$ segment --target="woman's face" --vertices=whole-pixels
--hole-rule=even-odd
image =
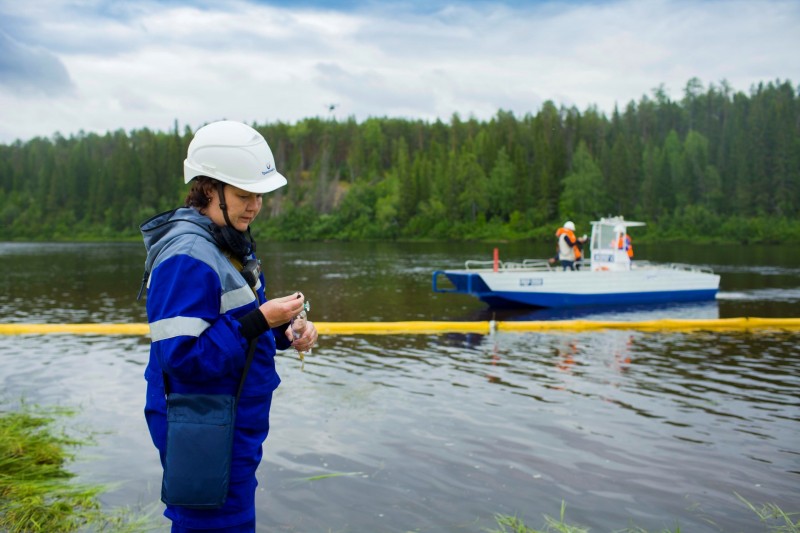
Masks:
[[[246,231],[249,226],[261,210],[262,204],[262,194],[248,192],[231,185],[225,185],[224,190],[225,204],[226,202],[228,216],[233,227],[239,231]],[[219,226],[224,226],[226,223],[223,213],[219,206],[220,202],[219,194],[215,186],[209,192],[211,200],[204,213],[211,218],[213,222]]]

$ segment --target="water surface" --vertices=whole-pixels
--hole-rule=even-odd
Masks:
[[[521,515],[530,526],[543,527],[543,514],[556,515],[565,500],[568,520],[604,532],[636,525],[652,532],[679,526],[683,532],[765,531],[736,494],[756,503],[775,503],[787,511],[800,511],[800,367],[797,332],[731,332],[659,333],[616,330],[580,333],[501,333],[493,335],[449,335],[335,336],[324,338],[303,365],[288,351],[278,361],[283,383],[276,393],[257,498],[259,531],[479,532],[494,525],[494,513]],[[275,296],[302,289],[312,302],[313,321],[541,319],[578,317],[594,319],[707,318],[745,316],[800,317],[800,267],[790,252],[781,247],[637,247],[637,257],[710,266],[722,275],[720,298],[711,302],[654,307],[583,309],[558,312],[520,310],[497,312],[468,296],[431,293],[431,271],[459,266],[469,258],[491,258],[491,244],[261,244],[266,266],[269,294]],[[74,467],[84,481],[117,483],[102,499],[108,505],[158,506],[161,471],[142,416],[148,339],[135,337],[32,335],[0,338],[1,397],[8,404],[25,401],[78,407],[72,431],[94,431],[96,444],[80,450]],[[139,244],[1,244],[0,315],[5,322],[146,322],[144,304],[135,300],[145,253]],[[510,260],[546,256],[550,247],[503,243],[500,258]]]

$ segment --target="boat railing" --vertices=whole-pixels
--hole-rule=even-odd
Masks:
[[[465,270],[489,270],[493,269],[494,261],[490,260],[467,260],[465,263]],[[499,268],[503,268],[504,263],[501,261],[499,261]]]
[[[701,266],[678,263],[670,263],[666,266],[671,269],[712,274],[715,272],[709,267]]]
[[[552,264],[546,259],[525,259],[521,262],[498,261],[498,271],[522,270],[531,271],[554,271],[561,270],[559,262]],[[490,260],[466,260],[464,269],[472,271],[488,271],[494,269],[494,261]],[[586,259],[581,262],[582,268],[590,269],[590,260]]]
[[[553,265],[550,264],[548,260],[536,259],[525,259],[522,263],[522,268],[545,271],[543,270],[553,270]]]
[[[531,271],[561,271],[560,263],[551,263],[546,259],[526,259],[521,262],[498,261],[498,271],[522,270]],[[666,268],[676,270],[713,274],[713,270],[709,267],[679,263],[654,263],[644,260],[638,260],[631,263],[631,269]],[[494,268],[494,260],[467,260],[465,263],[465,270],[472,271],[492,271]],[[582,270],[591,270],[591,259],[583,259],[580,266]]]
[[[645,268],[664,268],[676,270],[712,274],[714,273],[712,268],[704,266],[693,265],[681,263],[652,263],[648,261],[638,260],[632,263],[632,268],[636,269]]]

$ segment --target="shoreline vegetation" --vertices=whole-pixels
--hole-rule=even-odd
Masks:
[[[619,216],[648,223],[634,235],[635,242],[679,242],[757,244],[798,244],[800,235],[800,88],[785,80],[752,85],[748,93],[735,90],[725,81],[705,87],[696,77],[687,82],[681,98],[672,100],[662,86],[606,116],[593,105],[583,111],[546,102],[536,111],[520,116],[501,109],[489,121],[453,115],[449,121],[375,117],[362,121],[312,117],[293,123],[252,124],[265,136],[289,185],[265,196],[262,213],[252,227],[259,241],[552,241],[554,231],[569,219],[582,229],[601,216]],[[176,123],[171,131],[134,130],[41,137],[0,146],[0,221],[3,241],[101,241],[138,240],[138,225],[155,214],[182,205],[186,192],[181,167],[194,129]]]
[[[154,530],[149,517],[126,509],[104,510],[98,498],[108,487],[74,482],[75,474],[67,470],[67,464],[74,459],[74,449],[89,444],[91,440],[74,438],[57,429],[58,422],[75,413],[69,409],[31,407],[23,404],[19,410],[0,410],[0,531],[12,533],[53,532],[67,533],[80,530],[113,531],[128,533]]]
[[[125,509],[103,510],[98,497],[107,487],[74,483],[75,475],[65,467],[74,457],[73,449],[89,444],[88,440],[74,438],[57,429],[58,421],[73,414],[70,410],[62,408],[33,408],[23,405],[20,410],[0,410],[0,530],[12,533],[44,532],[57,531],[64,533],[81,530],[114,531],[126,533],[153,531],[158,528],[149,515]],[[590,533],[590,528],[568,523],[565,518],[566,504],[562,502],[559,518],[544,515],[544,529],[535,529],[526,525],[522,519],[516,516],[497,514],[494,518],[498,528],[482,530],[491,533]],[[737,494],[737,498],[753,512],[767,533],[800,533],[800,519],[795,520],[799,513],[787,513],[771,503],[758,507]],[[634,526],[617,531],[629,533],[648,533],[644,529]],[[663,529],[658,533],[681,533],[680,525],[672,529]]]
[[[521,242],[551,243],[556,230],[563,224],[563,220],[553,220],[535,228],[521,229],[507,223],[479,221],[473,224],[465,223],[450,225],[441,233],[419,237],[387,237],[380,234],[356,237],[346,234],[329,234],[324,227],[325,222],[297,209],[276,219],[256,220],[251,228],[253,236],[257,242],[321,242],[344,241],[379,242],[484,242],[490,243]],[[633,219],[645,222],[647,226],[635,228],[632,235],[637,244],[683,243],[725,245],[777,245],[800,244],[800,219],[757,217],[715,217],[696,211],[683,218],[675,217],[655,224],[641,219]],[[20,235],[0,237],[0,242],[50,242],[73,243],[110,242],[141,242],[141,234],[137,231],[113,232],[104,227],[81,227],[68,230],[43,231],[35,235],[26,233]],[[589,233],[590,227],[588,220],[578,226],[585,229],[577,233]]]

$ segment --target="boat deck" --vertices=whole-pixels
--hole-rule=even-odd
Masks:
[[[522,271],[539,272],[559,272],[564,271],[559,262],[551,263],[545,259],[526,259],[521,262],[498,262],[498,271],[511,271],[518,272]],[[666,269],[713,274],[713,270],[709,267],[677,263],[652,263],[648,261],[636,261],[631,263],[631,270]],[[468,260],[465,263],[464,271],[479,273],[494,272],[494,261]],[[580,261],[580,271],[591,271],[591,259]]]

